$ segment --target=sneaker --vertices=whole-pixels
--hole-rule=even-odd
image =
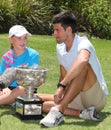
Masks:
[[[84,110],[80,113],[80,118],[84,119],[91,120],[99,121],[99,115],[96,110],[95,107],[90,107]]]
[[[61,112],[59,112],[58,108],[54,107],[52,107],[49,112],[45,117],[46,118],[43,118],[40,122],[41,125],[47,127],[55,127],[59,125],[60,123],[64,122],[63,115]]]

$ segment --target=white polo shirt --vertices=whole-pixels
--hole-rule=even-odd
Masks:
[[[96,54],[95,50],[93,46],[88,39],[88,38],[84,36],[85,37],[81,37],[76,34],[74,38],[73,44],[70,50],[70,51],[67,52],[66,49],[66,45],[64,43],[58,44],[57,44],[56,48],[57,52],[57,56],[59,64],[63,66],[65,66],[63,67],[67,70],[65,71],[68,71],[74,62],[77,57],[77,56],[80,51],[80,50],[85,49],[87,49],[90,53],[89,63],[91,66],[97,77],[97,79],[99,82],[102,88],[106,95],[108,94],[108,91],[106,83],[104,79],[104,77],[102,71],[101,66],[97,57]]]

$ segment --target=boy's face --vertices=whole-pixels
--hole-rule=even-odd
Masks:
[[[20,37],[14,36],[12,36],[9,40],[12,45],[14,49],[20,50],[24,50],[26,48],[27,42],[27,34],[24,35]]]

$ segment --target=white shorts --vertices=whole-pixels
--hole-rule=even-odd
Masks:
[[[106,101],[106,97],[102,89],[102,88],[98,82],[98,80],[91,88],[86,91],[79,92],[81,93],[79,94],[78,94],[76,98],[67,106],[70,108],[76,109],[78,110],[82,110],[89,107],[94,106],[98,112],[99,111],[101,110],[105,107]]]

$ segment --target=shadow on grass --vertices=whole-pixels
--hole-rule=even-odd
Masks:
[[[111,113],[109,112],[101,112],[100,115],[100,120],[99,121],[85,120],[78,118],[66,116],[65,119],[65,123],[61,125],[71,125],[86,126],[96,126],[100,123],[104,121],[108,116],[111,116]],[[36,124],[34,123],[39,124],[40,119],[39,121],[39,119],[33,120],[28,119],[30,120],[23,120],[19,118],[16,114],[14,109],[10,106],[0,106],[0,125],[1,123],[1,117],[5,115],[13,115],[14,118],[17,118],[23,122],[27,124]]]
[[[0,106],[0,118],[5,115],[12,115],[14,112],[12,109],[11,105],[3,105],[5,106]]]
[[[75,125],[88,126],[96,126],[100,123],[104,121],[108,116],[111,116],[111,113],[109,112],[102,112],[100,113],[101,117],[100,115],[100,120],[98,121],[86,120],[78,118],[70,117],[66,116],[68,117],[64,117],[66,118],[64,119],[68,121],[65,121],[65,125]],[[68,120],[69,118],[69,122]]]
[[[8,115],[12,115],[13,118],[16,118],[22,122],[26,124],[37,124],[38,122],[38,125],[40,120],[34,119],[36,120],[32,119],[33,120],[29,119],[21,119],[16,113],[16,112],[14,108],[11,107],[13,106],[8,105],[10,106],[7,105],[5,106],[0,106],[0,126],[1,124],[1,120],[3,116]]]

